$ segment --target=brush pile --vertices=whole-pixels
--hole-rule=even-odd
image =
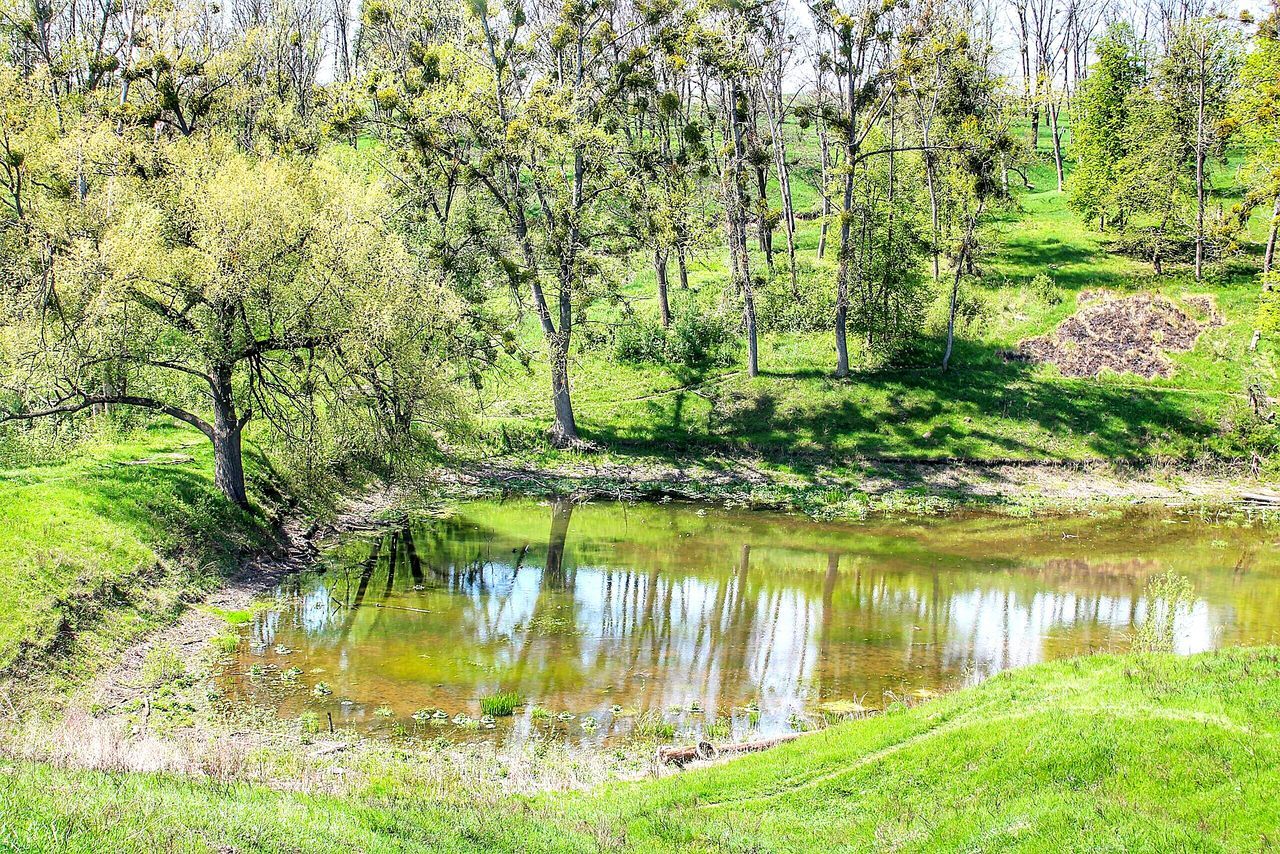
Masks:
[[[1167,297],[1146,293],[1122,298],[1105,291],[1085,291],[1078,296],[1079,308],[1051,333],[1021,342],[1017,351],[1022,358],[1056,365],[1064,376],[1096,377],[1105,369],[1118,373],[1129,373],[1148,378],[1169,377],[1174,367],[1165,353],[1191,350],[1202,330],[1221,324],[1222,320],[1211,297],[1198,295],[1185,299],[1186,306],[1200,315],[1199,320],[1185,308]]]

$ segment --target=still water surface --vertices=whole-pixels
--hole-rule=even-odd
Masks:
[[[718,739],[782,733],[811,724],[823,713],[885,704],[973,683],[1004,669],[1087,652],[1122,650],[1146,612],[1145,587],[1149,577],[1171,569],[1191,579],[1195,602],[1178,620],[1176,646],[1184,654],[1229,644],[1280,643],[1280,530],[1160,513],[1021,519],[975,515],[831,524],[796,517],[684,505],[585,504],[516,501],[463,504],[448,516],[375,536],[349,536],[328,553],[316,571],[290,579],[251,624],[226,680],[231,696],[294,717],[309,711],[363,731],[492,740],[522,739],[536,732],[597,744],[661,720],[683,735],[711,733]],[[481,722],[480,697],[515,690],[526,700],[513,717]]]

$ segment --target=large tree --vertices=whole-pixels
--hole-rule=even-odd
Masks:
[[[247,504],[242,444],[245,427],[257,415],[282,428],[350,404],[369,404],[372,383],[395,384],[378,342],[394,341],[401,347],[429,348],[454,321],[451,300],[424,277],[397,239],[381,225],[377,199],[335,167],[282,157],[256,158],[237,152],[229,140],[211,134],[160,144],[133,136],[118,141],[110,133],[90,157],[100,174],[80,196],[50,199],[29,220],[29,274],[12,283],[6,301],[5,384],[12,396],[5,421],[65,416],[94,407],[129,406],[162,413],[199,429],[213,444],[216,486],[235,503]],[[419,377],[394,392],[402,401],[424,393]]]

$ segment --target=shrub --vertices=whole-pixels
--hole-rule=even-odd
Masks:
[[[738,343],[737,324],[723,313],[701,313],[694,311],[686,311],[676,316],[667,336],[667,353],[670,360],[690,368],[723,366],[734,362]]]
[[[480,707],[483,714],[494,717],[504,717],[511,716],[517,707],[523,705],[523,699],[518,692],[503,692],[481,698]]]
[[[792,287],[789,273],[783,270],[767,281],[760,283],[756,295],[757,312],[761,329],[766,331],[823,332],[831,328],[835,304],[835,290],[828,278],[831,272],[825,268],[817,272],[800,268],[799,299]]]
[[[1032,278],[1029,285],[1029,291],[1037,298],[1049,305],[1059,305],[1063,300],[1063,294],[1056,284],[1052,277],[1045,273],[1039,273]]]
[[[708,368],[731,364],[736,357],[739,341],[737,322],[724,312],[707,312],[690,305],[676,313],[670,328],[664,329],[655,319],[634,317],[616,330],[614,342],[615,356],[621,360],[636,363],[674,364],[689,368]]]
[[[1257,326],[1259,330],[1265,333],[1275,333],[1280,332],[1280,272],[1272,272],[1263,276],[1263,284],[1268,287],[1262,293],[1258,309]]]
[[[618,328],[615,335],[614,348],[616,357],[621,360],[635,363],[660,362],[665,360],[665,330],[653,319],[634,316]]]
[[[961,283],[956,297],[956,332],[974,335],[981,333],[993,313],[992,298],[991,294],[965,278]],[[931,309],[928,320],[927,327],[930,333],[940,336],[945,335],[948,323],[951,293],[949,288],[945,288],[938,296]]]

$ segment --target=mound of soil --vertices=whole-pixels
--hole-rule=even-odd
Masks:
[[[1064,376],[1095,377],[1105,369],[1120,373],[1132,373],[1146,378],[1169,377],[1174,369],[1165,353],[1191,350],[1202,330],[1222,324],[1212,296],[1196,295],[1184,300],[1201,318],[1194,317],[1186,308],[1163,296],[1145,293],[1122,298],[1104,290],[1081,292],[1078,298],[1079,307],[1075,314],[1065,320],[1050,334],[1026,340],[1018,346],[1018,355],[1029,360],[1055,364]]]

